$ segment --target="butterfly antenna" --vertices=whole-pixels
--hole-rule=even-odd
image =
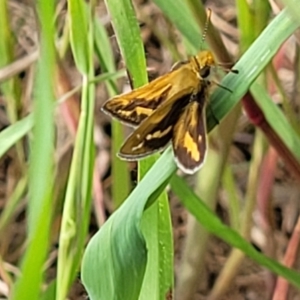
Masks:
[[[218,63],[219,64],[216,64],[215,68],[216,68],[220,67],[223,71],[228,73],[230,72],[236,74],[240,73],[239,72],[238,70],[224,67],[224,66],[223,62],[222,64]],[[232,65],[232,63],[227,63],[230,65]]]
[[[215,81],[212,81],[212,83],[227,91],[231,93],[234,92],[228,88],[227,87],[222,85]]]
[[[201,45],[202,46],[206,38],[207,33],[210,22],[211,14],[211,9],[208,8],[207,13],[207,17],[204,28],[202,36]]]

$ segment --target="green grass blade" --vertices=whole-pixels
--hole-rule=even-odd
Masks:
[[[212,94],[210,104],[211,102],[212,109],[208,109],[207,113],[208,117],[208,130],[211,130],[216,124],[216,119],[221,120],[228,113],[247,91],[250,86],[270,61],[284,41],[296,30],[298,26],[290,16],[289,12],[285,9],[275,18],[255,41],[233,68],[239,70],[239,74],[228,74],[221,83],[221,85],[228,87],[233,93],[227,92],[219,88]],[[214,115],[212,117],[212,110]]]
[[[251,92],[256,100],[256,101],[264,113],[265,117],[268,122],[272,127],[285,144],[298,159],[300,159],[300,139],[297,133],[292,126],[288,121],[278,106],[274,104],[274,103],[270,97],[267,92],[263,87],[256,83],[251,86]]]
[[[176,168],[169,149],[161,156],[162,164],[155,164],[140,182],[136,188],[122,205],[110,218],[103,226],[99,232],[93,237],[88,246],[84,255],[82,266],[82,280],[86,288],[91,299],[138,299],[145,271],[147,260],[146,244],[140,228],[141,219],[145,206],[150,202],[154,201],[167,184],[171,174],[173,174]],[[157,274],[152,274],[152,276],[157,276]]]
[[[24,299],[25,295],[27,299],[39,300],[44,274],[43,270],[49,243],[50,227],[52,216],[52,209],[53,173],[54,156],[53,153],[54,130],[53,121],[53,103],[55,99],[53,89],[54,68],[55,62],[54,37],[54,2],[43,1],[37,3],[37,11],[40,22],[41,29],[40,34],[41,54],[38,66],[35,84],[34,103],[34,117],[35,125],[33,129],[34,140],[32,141],[31,148],[29,175],[29,191],[28,222],[28,238],[26,252],[23,259],[21,271],[22,275],[16,283],[14,287],[11,299]]]
[[[0,146],[1,144],[0,153],[0,158],[18,141],[23,137],[32,129],[34,120],[33,115],[29,115],[21,120],[8,127],[2,131],[0,133]]]
[[[12,217],[16,215],[17,209],[21,202],[27,190],[28,184],[28,176],[25,175],[23,178],[21,178],[14,189],[13,193],[10,196],[7,202],[1,213],[0,220],[0,236],[4,231],[11,223]]]
[[[119,44],[122,56],[124,58],[125,64],[131,76],[134,87],[141,86],[147,82],[146,65],[145,55],[144,54],[142,40],[141,42],[139,27],[135,15],[131,1],[127,0],[122,1],[114,0],[106,0],[107,6],[112,17],[113,26],[115,31],[115,34]]]
[[[129,193],[131,188],[129,172],[127,163],[119,159],[116,154],[124,140],[124,134],[123,125],[119,122],[112,120],[112,136],[113,136],[111,149],[112,153],[112,177],[114,183],[122,182],[122,185],[116,184],[112,184],[112,199],[114,204],[114,208],[119,207],[121,203],[125,200]],[[115,72],[115,67],[114,62],[113,53],[107,33],[104,27],[100,22],[96,20],[95,23],[95,51],[98,56],[103,71]],[[106,81],[106,86],[108,90],[109,97],[114,97],[117,93],[116,82],[111,80]]]
[[[74,149],[64,205],[59,244],[56,298],[58,300],[62,300],[66,298],[68,291],[77,274],[85,242],[90,217],[91,193],[93,177],[94,163],[94,113],[95,87],[93,81],[94,77],[93,58],[94,42],[92,9],[87,11],[83,1],[79,0],[70,0],[68,3],[70,8],[70,25],[72,49],[76,58],[77,68],[82,71],[83,78],[81,104],[81,110]],[[79,28],[77,24],[84,24]]]
[[[13,35],[10,28],[10,22],[9,1],[0,1],[0,34],[1,38],[0,43],[0,69],[4,66],[9,65],[13,61],[14,57]],[[21,94],[20,93],[21,87],[19,78],[17,76],[0,83],[0,89],[3,95],[6,100],[6,108],[9,120],[12,123],[16,122],[18,118],[18,110],[19,110]]]
[[[252,245],[242,238],[238,232],[223,224],[219,218],[205,205],[189,187],[183,179],[175,175],[171,180],[171,185],[172,189],[176,194],[190,213],[194,215],[195,217],[208,231],[217,236],[232,246],[239,249],[255,261],[264,266],[273,272],[287,279],[291,283],[300,289],[300,273],[287,268],[280,264],[276,261],[269,258],[256,250]]]
[[[70,31],[71,46],[75,61],[78,68],[82,73],[86,74],[90,71],[88,69],[89,67],[89,59],[88,61],[89,54],[87,46],[88,44],[88,25],[87,12],[86,7],[84,2],[79,0],[73,1],[68,1],[69,15]]]
[[[194,46],[195,49],[199,50],[201,42],[201,32],[198,25],[193,16],[191,11],[187,5],[185,1],[160,0],[153,0],[153,1],[171,21],[177,28],[190,44]]]
[[[253,13],[248,2],[245,0],[236,0],[237,12],[238,27],[240,30],[241,35],[240,38],[239,44],[241,53],[244,53],[245,51],[254,40],[255,39],[254,26],[254,18]]]
[[[298,23],[298,26],[300,26],[300,19],[299,2],[296,0],[282,0],[283,4],[285,4],[292,17],[294,21]]]
[[[147,244],[148,258],[145,275],[139,299],[141,300],[145,300],[149,299],[149,294],[153,295],[153,299],[163,299],[168,293],[172,292],[174,283],[173,274],[174,274],[173,265],[173,251],[174,253],[173,245],[172,228],[169,204],[166,195],[160,195],[157,202],[144,212],[142,220],[141,228]],[[165,183],[161,187],[165,188]]]

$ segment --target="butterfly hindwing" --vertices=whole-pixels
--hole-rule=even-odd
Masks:
[[[206,153],[207,142],[206,139],[206,122],[205,115],[206,89],[204,86],[199,94],[195,96],[197,101],[191,101],[184,110],[178,119],[174,127],[172,142],[175,159],[178,165],[185,173],[192,174],[200,168],[204,161]]]

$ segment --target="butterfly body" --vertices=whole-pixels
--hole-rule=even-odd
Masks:
[[[127,139],[121,148],[119,153],[119,157],[127,160],[137,160],[158,151],[163,150],[171,141],[172,143],[176,164],[185,172],[191,174],[195,172],[200,168],[204,161],[207,147],[206,136],[205,106],[208,98],[210,83],[208,79],[210,72],[210,68],[216,64],[211,51],[201,51],[195,56],[191,57],[188,61],[180,63],[171,71],[147,84],[128,93],[117,96],[107,101],[103,106],[103,110],[107,113],[125,123],[132,126],[138,126],[135,130]]]

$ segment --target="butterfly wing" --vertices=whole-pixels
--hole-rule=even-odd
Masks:
[[[137,126],[154,112],[158,107],[171,98],[175,98],[179,99],[188,94],[198,85],[199,80],[196,73],[191,68],[190,64],[186,63],[179,68],[164,75],[143,86],[132,91],[115,97],[107,101],[102,108],[103,111],[125,123],[132,126]]]
[[[152,114],[144,121],[140,125],[128,138],[122,146],[118,155],[121,158],[128,160],[135,160],[146,156],[157,151],[164,149],[172,138],[173,134],[173,128],[182,112],[189,103],[191,95],[189,94],[178,99],[173,97],[163,104]]]
[[[109,100],[105,103],[102,109],[105,112],[125,123],[129,125],[136,126],[142,122],[146,118],[165,100],[168,94],[172,84],[166,84],[168,76],[164,76],[167,78],[160,78],[160,82],[152,82],[128,93],[120,95]]]
[[[176,163],[185,173],[192,174],[196,172],[202,165],[205,159],[207,145],[206,136],[206,128],[205,107],[207,95],[205,86],[196,97],[196,101],[192,101],[188,104],[179,117],[174,127],[174,132],[172,140],[174,155]]]

